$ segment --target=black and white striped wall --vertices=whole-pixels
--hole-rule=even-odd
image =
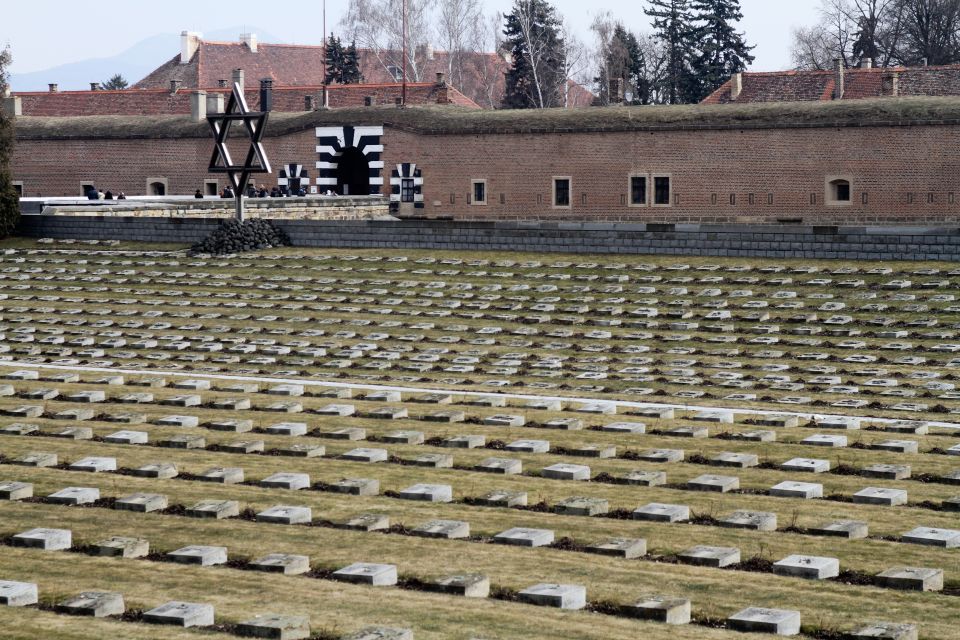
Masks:
[[[396,165],[396,168],[392,170],[390,179],[391,189],[390,202],[399,204],[402,200],[402,186],[404,180],[413,180],[413,198],[414,208],[420,209],[424,208],[424,200],[422,191],[423,183],[422,171],[417,167],[415,163],[402,163]]]
[[[301,164],[290,163],[282,166],[279,172],[277,180],[278,186],[289,187],[291,180],[299,179],[299,185],[307,189],[311,184],[308,171]]]
[[[384,183],[381,173],[384,166],[382,159],[383,147],[381,140],[383,133],[383,126],[349,126],[337,127],[316,127],[317,145],[316,150],[319,156],[316,166],[319,176],[316,180],[317,186],[323,190],[336,188],[338,183],[337,174],[339,159],[347,148],[355,148],[364,155],[368,163],[370,195],[379,194]]]

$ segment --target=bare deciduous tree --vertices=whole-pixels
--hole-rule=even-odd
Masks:
[[[503,100],[503,75],[508,63],[504,58],[503,36],[502,32],[504,19],[502,14],[496,12],[479,20],[476,24],[474,36],[477,50],[480,54],[469,57],[467,65],[469,70],[475,77],[478,85],[474,95],[483,96],[482,106],[486,108],[498,108]],[[489,51],[493,55],[485,55]]]
[[[341,24],[349,38],[368,51],[385,70],[392,73],[394,69],[402,68],[403,16],[403,0],[350,0],[347,12]],[[422,81],[424,73],[424,63],[431,40],[433,23],[431,16],[434,0],[407,0],[407,79],[416,82]]]
[[[485,21],[480,0],[438,0],[437,21],[437,32],[439,43],[447,52],[447,75],[450,82],[459,90],[463,90],[466,81],[465,72],[469,58],[478,51],[482,38],[481,27]]]

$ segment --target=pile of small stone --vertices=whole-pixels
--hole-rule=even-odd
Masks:
[[[271,221],[262,219],[253,219],[242,221],[231,219],[222,222],[217,229],[207,238],[191,247],[191,253],[219,255],[236,253],[291,245],[291,241],[286,233],[274,225]]]

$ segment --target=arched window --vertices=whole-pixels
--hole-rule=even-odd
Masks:
[[[851,201],[851,183],[848,179],[842,178],[836,178],[828,180],[827,189],[827,201],[831,204],[849,204]]]

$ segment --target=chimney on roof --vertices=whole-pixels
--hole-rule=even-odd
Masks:
[[[232,80],[234,84],[240,84],[241,89],[245,88],[245,77],[243,69],[235,69],[232,73]]]
[[[3,98],[2,109],[8,118],[16,118],[22,116],[22,101],[20,96],[7,95]]]
[[[439,86],[446,86],[445,73],[443,72],[437,72],[436,75],[436,84]]]
[[[257,37],[255,33],[245,33],[240,35],[240,42],[248,47],[251,53],[258,53],[258,48]]]
[[[223,113],[224,109],[224,95],[221,93],[208,93],[206,97],[206,110],[208,114],[216,114]]]
[[[835,58],[834,61],[835,85],[833,97],[834,100],[842,100],[844,93],[844,89],[845,71],[843,61],[841,58]]]
[[[425,51],[426,59],[430,61],[434,60],[435,56],[435,52],[432,44],[428,43],[426,46]]]
[[[192,92],[190,101],[191,107],[191,120],[194,122],[201,122],[206,119],[207,111],[207,95],[205,91],[200,90]]]
[[[200,41],[202,34],[197,32],[181,31],[181,43],[180,64],[187,64],[189,63],[199,47]]]
[[[731,78],[730,101],[737,101],[743,89],[743,73],[736,73]]]
[[[57,93],[58,91],[58,84],[56,83],[50,83],[49,82],[48,87],[50,93]]]
[[[871,58],[864,58],[861,62],[861,67],[867,69],[872,69],[873,67],[873,59]]]
[[[90,85],[90,91],[97,91],[101,88],[98,82],[91,82]]]
[[[897,97],[900,95],[899,86],[899,81],[900,75],[898,71],[894,71],[892,75],[891,82],[891,94],[893,97]]]
[[[314,111],[314,97],[311,95],[305,95],[304,98],[304,111]]]
[[[273,80],[269,78],[265,78],[260,80],[260,111],[267,112],[272,111],[272,90]]]
[[[170,93],[173,94],[177,93],[180,88],[182,83],[181,80],[175,79],[170,80]]]

